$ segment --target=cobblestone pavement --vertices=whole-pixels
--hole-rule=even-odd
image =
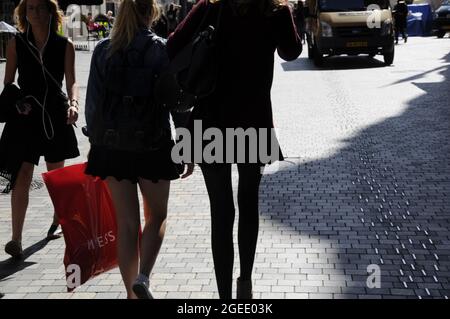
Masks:
[[[274,118],[287,161],[266,170],[260,192],[261,227],[254,273],[255,298],[446,298],[450,295],[449,272],[450,240],[449,236],[450,172],[450,80],[450,39],[410,38],[409,43],[396,46],[396,59],[393,66],[385,68],[379,60],[362,57],[336,57],[327,61],[323,69],[316,69],[306,56],[306,52],[296,61],[288,63],[276,60],[273,94]],[[157,298],[217,298],[210,244],[209,204],[201,174],[198,168],[192,178],[172,183],[167,234],[150,283]],[[45,187],[32,191],[24,234],[25,260],[13,263],[1,249],[0,254],[0,291],[8,298],[124,298],[125,294],[118,268],[92,279],[73,293],[66,293],[63,262],[64,239],[47,242],[43,240],[52,216],[52,206]],[[9,196],[0,196],[0,241],[2,245],[9,240],[11,228]],[[85,93],[90,57],[90,52],[77,52],[77,71],[83,101]],[[369,264],[381,270],[381,287],[368,288]],[[86,158],[88,143],[78,130],[82,156],[69,163],[80,163]],[[39,185],[42,163],[34,174]],[[2,78],[5,64],[0,64]]]

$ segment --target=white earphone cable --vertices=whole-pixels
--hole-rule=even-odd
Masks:
[[[40,63],[45,82],[45,92],[43,102],[42,104],[33,96],[30,95],[25,98],[31,98],[41,107],[42,111],[42,122],[44,131],[47,139],[51,141],[54,137],[54,130],[51,118],[49,114],[45,108],[46,107],[48,92],[48,84],[43,58],[43,53],[45,50],[48,43],[50,37],[51,27],[51,16],[50,14],[49,22],[47,39],[41,51],[29,41],[29,30],[30,24],[28,21],[27,28],[27,39],[28,44],[38,51],[40,55],[39,59],[30,48],[31,53]],[[47,115],[49,121],[51,133],[49,134],[47,130],[47,126],[45,120],[45,115]]]

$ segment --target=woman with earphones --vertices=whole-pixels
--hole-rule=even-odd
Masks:
[[[65,160],[80,156],[73,126],[78,118],[78,92],[75,76],[75,52],[73,44],[67,39],[56,33],[62,22],[62,16],[56,0],[21,0],[15,11],[15,16],[20,32],[8,43],[4,85],[13,83],[18,72],[17,82],[23,95],[27,97],[26,102],[18,110],[19,115],[6,123],[0,142],[0,174],[9,178],[12,191],[11,201],[12,213],[12,240],[5,245],[5,252],[19,259],[23,254],[21,242],[24,221],[29,199],[29,191],[33,176],[34,166],[39,164],[40,157],[44,156],[49,171],[63,167]],[[46,238],[52,239],[58,226],[58,220],[55,214]],[[68,97],[62,91],[62,83],[65,76]]]

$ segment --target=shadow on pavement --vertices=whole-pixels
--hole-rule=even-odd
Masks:
[[[391,86],[403,83],[411,82],[415,80],[418,80],[424,77],[428,74],[438,71],[442,71],[445,72],[445,69],[449,66],[440,66],[440,67],[412,76],[386,85],[381,87],[381,88],[385,88]]]
[[[313,61],[305,57],[302,57],[294,61],[281,63],[282,67],[284,71],[298,71],[302,70],[305,71],[309,70],[322,71],[336,70],[359,69],[366,69],[375,68],[386,67],[383,62],[375,58],[371,58],[365,54],[360,56],[339,56],[327,57],[324,59],[324,63],[322,67],[316,67],[313,62]]]
[[[48,244],[49,240],[44,239],[40,241],[27,248],[23,252],[23,258],[19,259],[10,258],[6,260],[0,262],[0,282],[6,280],[4,279],[32,265],[37,264],[34,262],[27,262],[26,259],[42,249]]]
[[[282,229],[286,229],[296,241],[282,242],[300,248],[298,268],[321,268],[327,271],[323,282],[337,280],[330,283],[337,293],[341,293],[350,298],[360,297],[443,298],[450,295],[450,217],[448,209],[450,202],[450,73],[448,64],[439,73],[445,78],[442,82],[424,83],[412,83],[423,90],[425,94],[410,100],[403,113],[361,130],[356,136],[344,141],[346,146],[329,158],[298,163],[264,176],[260,192],[260,210],[262,215],[278,221]],[[349,102],[344,101],[335,107],[336,120],[341,127],[355,127],[354,106]],[[366,281],[369,275],[368,265],[377,265],[381,271],[381,288],[368,289]],[[295,63],[300,68],[311,62],[302,59]],[[450,63],[450,53],[442,59]],[[359,59],[351,59],[349,63],[360,63]],[[405,79],[419,81],[419,77]]]

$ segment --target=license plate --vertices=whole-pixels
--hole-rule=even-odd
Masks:
[[[366,41],[361,41],[357,42],[348,42],[346,43],[346,47],[366,47],[368,46],[368,42]]]

